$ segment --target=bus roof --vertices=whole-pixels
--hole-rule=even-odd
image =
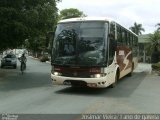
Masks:
[[[112,21],[112,19],[104,17],[78,17],[80,18],[75,18],[65,19],[58,22],[61,23],[66,22],[70,22],[83,21]]]
[[[114,22],[120,25],[124,28],[132,33],[136,36],[139,36],[137,35],[133,32],[120,24],[118,22],[111,18],[105,17],[79,17],[77,18],[73,18],[61,20],[57,23],[63,23],[72,22],[76,22],[89,21],[103,21]]]

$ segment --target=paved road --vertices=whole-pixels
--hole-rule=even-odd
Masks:
[[[148,73],[150,65],[144,69],[141,69],[148,64],[141,64],[135,71],[132,77],[126,77],[119,81],[117,86],[114,88],[99,89],[79,88],[73,88],[66,86],[62,86],[52,85],[50,77],[50,72],[51,68],[49,63],[42,63],[38,61],[28,57],[27,69],[24,75],[20,75],[19,64],[17,70],[9,68],[0,69],[0,113],[23,113],[28,114],[32,113],[37,114],[35,113],[52,114],[61,114],[96,113],[160,113],[160,93],[159,95],[160,87],[160,81],[159,76],[155,76]]]

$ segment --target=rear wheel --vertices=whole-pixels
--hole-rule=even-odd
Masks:
[[[115,77],[115,82],[113,84],[112,83],[110,87],[113,88],[116,86],[119,79],[119,71],[117,71]]]
[[[134,64],[132,62],[131,72],[127,75],[130,77],[133,75]]]

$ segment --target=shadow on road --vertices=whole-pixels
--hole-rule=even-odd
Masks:
[[[34,60],[30,58],[28,58],[27,61],[27,66],[26,71],[25,69],[23,76],[21,73],[20,68],[20,64],[18,61],[17,65],[17,69],[9,68],[0,69],[0,91],[7,91],[16,90],[27,89],[41,87],[52,86],[52,84],[50,76],[50,64],[42,63],[36,60]]]
[[[132,77],[125,77],[119,80],[117,86],[114,88],[108,88],[110,87],[106,88],[84,88],[76,87],[78,88],[74,87],[69,87],[59,90],[54,93],[59,94],[65,94],[72,95],[70,94],[75,95],[73,94],[78,95],[76,94],[87,96],[98,96],[102,97],[100,96],[107,97],[127,97],[131,95],[134,91],[139,86],[146,76],[146,73],[142,73],[144,72],[140,73],[134,73]]]
[[[6,76],[7,72],[6,71],[10,72],[11,71],[16,70],[12,67],[2,67],[4,68],[0,68],[0,78]]]
[[[17,90],[34,88],[41,87],[51,87],[52,85],[50,74],[48,67],[44,64],[32,61],[34,62],[33,63],[28,64],[28,70],[26,70],[23,76],[19,70],[19,66],[16,70],[12,69],[3,69],[4,73],[6,72],[9,73],[11,72],[13,74],[9,74],[2,79],[0,77],[0,91],[6,91]],[[72,95],[76,94],[86,96],[95,96],[114,97],[127,97],[131,95],[146,77],[146,73],[142,72],[138,72],[140,73],[134,73],[132,77],[125,77],[120,80],[119,79],[118,85],[114,88],[95,89],[91,88],[78,88],[66,87],[61,86],[62,89],[58,89],[60,88],[56,86],[54,87],[53,85],[54,93],[59,94]],[[35,67],[38,66],[38,68]]]
[[[27,72],[22,75],[21,72],[17,72],[19,73],[12,74],[9,76],[5,77],[5,79],[0,79],[0,91],[8,91],[15,90],[26,89],[40,87],[52,86],[51,80],[50,78],[50,74],[48,73],[37,73],[39,72],[35,73],[34,72],[32,73],[27,73]]]

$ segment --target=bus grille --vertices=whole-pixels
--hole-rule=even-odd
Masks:
[[[79,78],[77,77],[84,78],[90,78],[90,74],[85,72],[86,73],[82,72],[72,72],[74,73],[71,72],[69,73],[62,73],[62,76],[69,77],[75,77]]]

